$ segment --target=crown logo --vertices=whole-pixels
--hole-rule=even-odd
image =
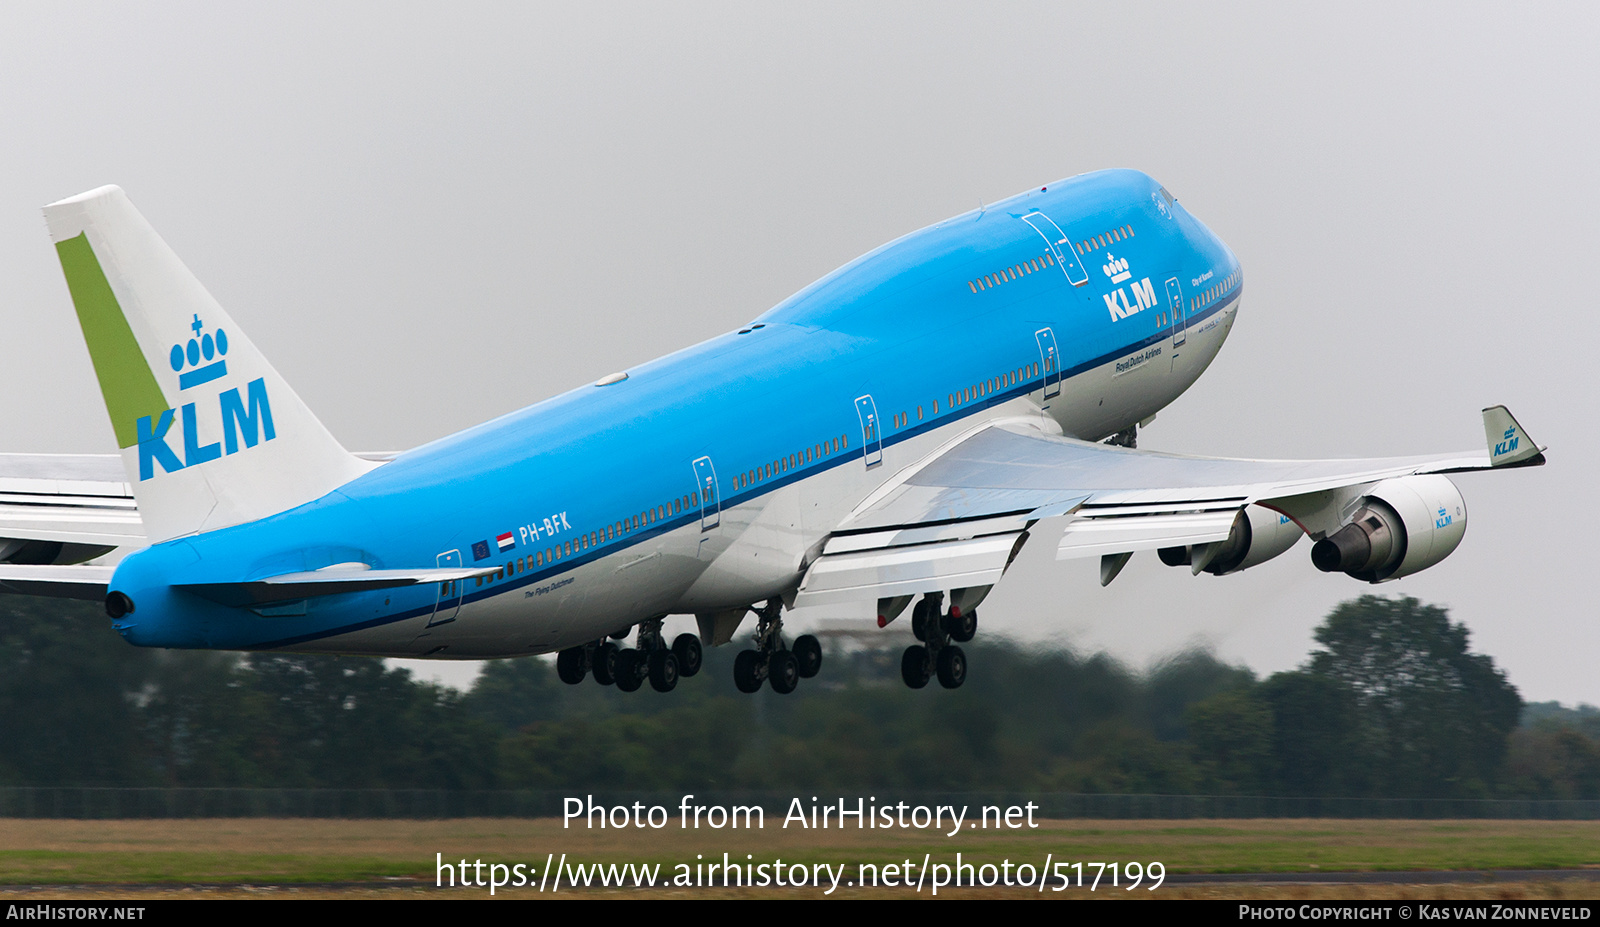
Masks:
[[[1508,441],[1514,437],[1516,429],[1513,427],[1507,429],[1504,433],[1503,438]]]
[[[1131,277],[1128,260],[1124,258],[1120,259],[1108,253],[1109,262],[1102,267],[1103,272],[1109,277],[1113,283],[1120,283],[1127,280]]]
[[[1164,199],[1159,192],[1151,192],[1151,198],[1153,203],[1163,217],[1171,218],[1171,214],[1168,206]]]
[[[228,340],[225,330],[217,329],[214,336],[211,332],[202,332],[204,324],[196,313],[190,326],[195,334],[185,344],[174,344],[171,349],[169,359],[172,369],[179,374],[179,391],[206,383],[226,375],[226,361],[221,357],[229,351]]]

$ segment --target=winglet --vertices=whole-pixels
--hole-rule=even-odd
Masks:
[[[1525,466],[1544,464],[1543,448],[1535,444],[1504,405],[1496,405],[1483,409],[1483,418],[1487,443],[1492,467]]]

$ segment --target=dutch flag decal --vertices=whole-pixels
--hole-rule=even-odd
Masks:
[[[513,538],[513,534],[508,532],[500,535],[497,538],[498,547],[500,552],[505,552],[512,549],[516,546]]]

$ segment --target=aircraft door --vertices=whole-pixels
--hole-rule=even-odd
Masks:
[[[431,627],[451,622],[456,618],[462,600],[462,580],[452,580],[439,583],[435,609],[426,626]],[[436,565],[440,568],[454,568],[462,566],[462,556],[459,549],[437,554]]]
[[[1184,344],[1186,337],[1186,321],[1185,306],[1178,278],[1174,277],[1166,281],[1167,294],[1169,298],[1169,306],[1173,324],[1173,337],[1172,344],[1174,348]]]
[[[720,522],[720,496],[714,467],[708,455],[693,460],[693,465],[700,502],[703,532],[717,528]]]
[[[1037,331],[1036,335],[1041,357],[1041,369],[1044,380],[1044,389],[1043,398],[1048,399],[1058,396],[1060,388],[1060,359],[1052,328],[1046,327]]]
[[[870,394],[855,399],[855,403],[861,423],[863,438],[863,449],[865,466],[869,469],[877,466],[882,462],[881,425],[873,398]]]
[[[1080,286],[1087,282],[1088,275],[1078,260],[1071,243],[1055,223],[1045,214],[1036,211],[1021,218],[1043,237],[1053,258],[1073,285]]]

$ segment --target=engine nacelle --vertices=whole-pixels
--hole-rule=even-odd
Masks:
[[[1204,559],[1196,573],[1202,570],[1217,575],[1232,573],[1258,565],[1282,554],[1295,544],[1303,534],[1298,525],[1286,516],[1258,505],[1243,508],[1236,517],[1226,539],[1213,545],[1198,545],[1191,547],[1162,548],[1158,553],[1162,562],[1170,566],[1193,565],[1197,556]]]
[[[1386,480],[1377,484],[1357,502],[1358,509],[1352,521],[1315,544],[1311,553],[1314,566],[1325,572],[1344,572],[1355,578],[1374,583],[1397,579],[1437,564],[1456,549],[1463,538],[1467,520],[1464,501],[1456,486],[1444,476],[1428,475]]]
[[[1263,563],[1284,553],[1297,543],[1304,533],[1294,521],[1280,513],[1255,504],[1245,508],[1235,520],[1229,536],[1204,568],[1206,572],[1222,575],[1240,571]]]

